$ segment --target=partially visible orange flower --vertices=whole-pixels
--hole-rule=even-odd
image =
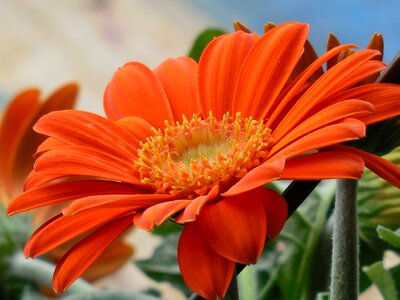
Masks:
[[[356,84],[386,68],[383,63],[374,59],[380,52],[372,50],[362,50],[344,59],[314,80],[309,80],[331,58],[354,45],[339,45],[321,56],[297,75],[293,74],[304,49],[308,33],[308,25],[293,22],[280,25],[261,36],[241,31],[220,36],[209,44],[202,55],[199,64],[187,57],[166,60],[153,71],[138,62],[128,63],[117,71],[105,91],[104,106],[107,118],[83,111],[66,111],[50,113],[39,120],[33,129],[50,137],[39,147],[34,170],[25,182],[26,191],[11,202],[8,208],[9,214],[72,200],[72,204],[65,204],[59,215],[48,221],[35,232],[26,245],[25,255],[35,257],[78,237],[85,236],[58,263],[53,280],[54,290],[62,292],[119,236],[133,225],[148,230],[170,218],[185,225],[178,246],[178,262],[185,281],[190,288],[205,298],[224,297],[234,272],[235,263],[254,264],[263,250],[267,234],[272,239],[280,232],[287,218],[287,204],[281,195],[263,185],[277,179],[306,180],[336,178],[360,178],[365,163],[356,155],[342,151],[317,151],[336,144],[365,137],[365,125],[399,114],[400,107],[391,103],[400,97],[400,87],[396,85],[372,84],[354,88]],[[397,172],[393,181],[398,184],[400,180]]]
[[[1,119],[0,138],[0,201],[6,204],[14,197],[23,191],[23,182],[32,169],[34,161],[34,155],[39,145],[44,141],[46,137],[37,133],[32,130],[33,125],[37,122],[40,117],[52,111],[69,109],[73,107],[76,101],[78,91],[78,87],[74,82],[63,86],[58,89],[45,100],[41,102],[39,89],[34,88],[25,90],[13,98],[6,108]],[[119,240],[104,253],[84,275],[87,280],[94,280],[108,274],[116,270],[132,256],[133,249],[121,240]],[[35,211],[33,221],[34,224],[41,224],[50,217],[57,213],[59,208],[53,205]],[[50,253],[50,257],[57,260],[68,251],[71,245],[64,245],[55,249]]]
[[[23,182],[32,169],[34,161],[33,156],[37,148],[45,139],[45,137],[34,132],[32,128],[39,118],[51,111],[69,109],[73,107],[75,102],[78,89],[77,84],[69,84],[62,87],[49,96],[45,101],[41,101],[39,89],[33,88],[25,90],[13,98],[9,103],[2,116],[0,126],[0,202],[7,203],[16,195],[22,192]]]

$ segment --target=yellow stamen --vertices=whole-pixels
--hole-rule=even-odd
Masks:
[[[138,159],[135,163],[135,167],[139,172],[142,183],[150,185],[159,193],[167,193],[188,198],[194,198],[199,195],[206,194],[214,185],[219,184],[222,190],[245,175],[248,171],[262,163],[268,152],[268,145],[272,141],[271,130],[262,123],[251,118],[243,118],[239,112],[233,119],[228,113],[223,116],[222,120],[217,120],[210,111],[208,118],[204,119],[194,116],[189,120],[183,116],[183,121],[173,126],[167,123],[164,131],[154,129],[154,134],[141,144],[141,148],[138,152]]]

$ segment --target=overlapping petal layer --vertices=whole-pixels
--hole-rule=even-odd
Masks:
[[[397,103],[390,109],[393,102],[400,97],[400,90],[397,85],[371,84],[358,87],[359,83],[381,71],[384,65],[374,59],[379,53],[373,50],[361,50],[334,64],[329,61],[355,45],[338,46],[317,59],[307,43],[308,25],[292,22],[270,29],[262,38],[253,33],[237,32],[221,36],[207,46],[198,64],[189,58],[168,59],[153,71],[138,62],[128,63],[117,71],[105,91],[104,105],[107,118],[79,111],[66,111],[48,114],[36,124],[35,130],[50,137],[39,149],[34,169],[26,183],[27,191],[9,205],[10,214],[49,204],[70,201],[59,215],[39,228],[27,244],[26,255],[36,256],[75,238],[83,239],[60,261],[53,283],[57,291],[64,291],[92,261],[90,257],[82,267],[76,262],[80,253],[87,250],[94,257],[101,253],[111,240],[133,224],[146,230],[151,230],[169,219],[184,225],[178,248],[178,262],[185,281],[189,287],[204,297],[211,299],[225,295],[237,262],[248,264],[257,262],[267,236],[272,239],[278,235],[286,220],[288,205],[277,192],[261,187],[268,182],[279,179],[302,180],[336,178],[360,178],[365,164],[392,182],[398,183],[399,174],[390,174],[395,169],[385,163],[380,165],[375,157],[333,145],[365,137],[365,125],[400,114]],[[322,73],[322,64],[330,63],[329,71]],[[308,67],[306,60],[314,60]]]

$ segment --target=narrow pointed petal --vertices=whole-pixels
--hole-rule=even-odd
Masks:
[[[83,273],[103,252],[111,244],[132,225],[132,219],[130,215],[116,220],[108,224],[77,243],[70,251],[68,251],[58,263],[54,273],[53,282],[53,287],[56,293],[63,293],[74,281],[80,277]]]
[[[118,195],[100,195],[90,196],[76,200],[63,210],[63,214],[66,216],[71,216],[92,210],[100,209],[107,209],[105,208],[113,209],[128,208],[132,211],[148,208],[149,207],[165,201],[169,201],[173,199],[173,196],[168,194],[137,194],[129,195],[122,194]]]
[[[152,231],[154,226],[155,225],[159,226],[170,217],[186,207],[193,201],[191,200],[173,200],[175,201],[170,201],[157,204],[148,208],[141,213],[135,214],[134,219],[134,224],[138,227],[147,231]]]
[[[321,101],[345,88],[356,84],[359,80],[355,80],[353,76],[355,71],[358,75],[357,70],[365,64],[380,52],[372,50],[361,50],[334,66],[316,81],[303,95],[281,121],[276,129],[276,138],[280,138],[297,126],[307,113],[311,110]],[[379,72],[382,66],[378,61],[379,66],[375,66],[375,62],[373,62],[374,68],[376,67]]]
[[[201,112],[201,108],[199,96],[198,79],[198,65],[193,59],[186,57],[181,57],[179,58],[166,60],[155,69],[154,73],[161,83],[168,98],[175,121],[182,122],[182,114],[189,118],[194,114],[199,115]]]
[[[352,99],[336,103],[318,112],[313,113],[309,118],[305,120],[280,140],[275,140],[276,144],[274,145],[274,149],[280,149],[302,136],[323,127],[348,117],[357,117],[368,116],[374,113],[375,110],[373,105],[369,102]]]
[[[37,173],[45,175],[58,175],[66,177],[71,176],[88,176],[99,177],[104,179],[117,180],[139,185],[142,185],[133,168],[131,161],[122,159],[117,156],[113,156],[89,148],[77,146],[66,146],[66,147],[54,149],[43,154],[36,160],[34,168]]]
[[[119,270],[123,265],[130,262],[134,253],[134,248],[127,244],[122,241],[122,238],[118,239],[101,253],[101,254],[89,267],[83,274],[82,277],[91,282],[101,278]]]
[[[314,48],[311,43],[307,40],[306,41],[304,45],[304,51],[301,57],[291,75],[291,78],[295,78],[299,75],[309,66],[315,61],[319,58]],[[321,65],[315,72],[314,74],[310,76],[309,81],[312,82],[316,81],[319,77],[323,75],[324,72]]]
[[[26,243],[24,251],[26,257],[37,257],[71,240],[81,236],[97,228],[131,212],[131,208],[122,207],[118,209],[112,209],[104,208],[82,213],[67,217],[63,216],[60,214],[51,219],[38,228],[32,235]]]
[[[400,114],[400,101],[397,100],[400,99],[400,86],[393,84],[369,84],[347,90],[335,96],[333,100],[336,102],[345,100],[346,99],[354,99],[354,98],[369,102],[374,105],[375,109],[375,113],[374,114],[362,116],[360,119],[367,125],[381,121],[396,116]]]
[[[39,207],[45,206],[76,199],[99,194],[105,195],[118,194],[136,194],[143,193],[145,190],[124,183],[108,181],[88,180],[82,180],[80,181],[72,181],[60,182],[52,184],[50,188],[47,186],[27,191],[14,198],[9,204],[7,210],[9,215],[12,215],[21,212]]]
[[[323,152],[302,156],[289,160],[286,162],[284,171],[282,172],[281,179],[296,180],[307,180],[330,179],[337,179],[341,178],[358,179],[361,177],[364,170],[364,162],[362,159],[355,155],[341,151],[331,151],[327,152]]]
[[[24,183],[23,190],[26,191],[40,187],[41,187],[54,180],[56,180],[64,177],[66,176],[60,175],[49,175],[39,174],[33,170],[32,170],[27,177]]]
[[[131,158],[136,149],[130,144],[131,136],[124,132],[115,124],[111,121],[95,114],[87,112],[70,110],[64,111],[57,111],[46,115],[39,120],[33,128],[39,133],[53,137],[68,144],[89,147],[107,153],[113,153],[131,160]]]
[[[205,49],[200,59],[199,66],[199,80],[200,98],[204,117],[208,115],[211,110],[214,116],[221,120],[223,114],[230,111],[235,86],[237,82],[239,71],[245,58],[259,37],[254,34],[239,31],[234,33],[221,36],[212,41]]]
[[[272,147],[270,151],[269,155],[274,156],[285,156],[287,159],[308,152],[308,151],[320,149],[331,145],[364,137],[366,130],[364,123],[356,119],[348,118],[339,123],[333,125],[327,126],[310,133],[288,145],[281,150],[277,150]]]
[[[188,287],[203,297],[211,300],[219,297],[222,299],[225,295],[233,275],[235,267],[235,263],[217,254],[212,249],[203,238],[201,233],[197,227],[197,222],[186,224],[179,241],[178,248],[178,261],[182,276]]]
[[[308,25],[297,23],[287,23],[273,29],[268,32],[254,45],[243,64],[238,78],[234,95],[234,101],[233,105],[234,111],[239,111],[245,116],[251,116],[255,119],[259,120],[263,119],[272,106],[284,86],[287,82],[291,74],[303,52],[303,47],[307,37],[309,29]]]
[[[14,171],[14,166],[18,159],[16,155],[26,133],[30,129],[29,127],[40,108],[39,93],[38,89],[31,89],[23,92],[11,100],[4,113],[2,119],[0,131],[0,197],[5,201],[13,196],[14,190],[18,184],[20,179],[18,175]]]
[[[218,195],[219,194],[219,190],[218,185],[215,185],[206,196],[200,196],[191,201],[191,202],[185,209],[183,213],[176,218],[176,222],[178,223],[182,223],[191,222],[195,220],[198,215],[199,215],[201,210],[206,203],[211,201],[215,199]]]
[[[108,85],[104,95],[104,107],[107,117],[112,120],[117,120],[121,118],[133,116],[144,118],[148,121],[156,128],[164,128],[165,119],[173,125],[174,121],[169,103],[163,87],[152,71],[143,64],[136,62],[132,62],[126,64],[116,72]]]
[[[389,161],[383,158],[373,154],[360,150],[347,146],[341,145],[337,145],[331,148],[336,150],[345,151],[356,155],[363,159],[366,167],[376,174],[396,187],[400,188],[400,167]]]
[[[55,138],[50,137],[46,139],[38,146],[36,153],[35,153],[33,158],[35,158],[35,159],[41,155],[43,153],[55,148],[67,146],[68,144],[59,140]]]
[[[79,89],[78,85],[75,83],[70,83],[61,87],[52,93],[48,98],[43,104],[40,111],[39,115],[44,115],[53,111],[71,109],[73,108],[76,102]]]
[[[280,176],[285,164],[285,156],[278,156],[273,159],[269,160],[265,162],[261,165],[255,168],[249,172],[227,191],[221,194],[224,197],[231,197],[238,194],[246,192],[261,186],[268,183],[273,180],[280,178]]]
[[[261,201],[258,197],[258,193],[249,192],[224,199],[214,204],[208,205],[204,207],[201,214],[198,218],[198,224],[203,236],[207,241],[213,250],[222,256],[230,260],[244,264],[255,264],[264,247],[267,231],[267,221]]]
[[[271,125],[282,119],[287,114],[287,110],[290,105],[294,100],[294,99],[298,99],[298,95],[302,92],[303,88],[310,82],[312,77],[316,74],[318,74],[318,71],[324,63],[342,51],[356,46],[354,45],[350,44],[337,47],[324,54],[318,58],[310,65],[295,79],[288,85],[282,93],[282,96],[277,100],[275,105],[272,108],[269,115],[267,117],[267,126],[272,128],[276,127]]]
[[[328,39],[327,42],[327,51],[328,51],[338,46],[340,46],[340,43],[336,36],[332,33],[329,33]],[[327,63],[327,70],[328,70],[334,66],[338,61],[339,54],[336,55],[328,60]]]

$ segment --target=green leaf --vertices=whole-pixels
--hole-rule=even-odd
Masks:
[[[397,248],[400,248],[400,232],[399,230],[395,231],[393,231],[383,226],[379,225],[377,229],[378,235],[380,238],[393,246]]]
[[[328,281],[329,271],[329,250],[330,234],[325,227],[333,197],[334,191],[334,186],[330,183],[325,182],[323,189],[319,188],[312,193],[309,197],[292,216],[286,224],[284,229],[277,239],[273,243],[269,242],[263,255],[257,266],[259,271],[258,284],[261,288],[259,299],[286,299],[290,300],[303,299],[311,299],[316,297],[317,292],[326,290]],[[321,247],[328,245],[327,249]],[[324,243],[320,243],[323,239]]]
[[[155,226],[153,232],[151,233],[158,235],[165,236],[173,233],[177,233],[182,231],[183,227],[184,226],[180,225],[168,220],[169,221],[164,222],[161,226]]]
[[[203,51],[210,41],[211,41],[215,38],[225,33],[227,33],[221,29],[217,28],[208,28],[200,33],[195,40],[191,49],[188,55],[196,61],[198,62]]]
[[[317,294],[317,298],[315,299],[320,300],[328,300],[330,299],[330,295],[329,292],[322,292]]]
[[[377,286],[385,300],[397,300],[399,295],[396,290],[395,282],[390,271],[384,269],[382,262],[377,262],[370,266],[362,268],[363,270],[375,285]]]
[[[134,263],[148,276],[154,280],[158,282],[166,281],[170,283],[179,289],[187,295],[191,295],[191,292],[186,286],[181,275],[177,262],[177,246],[180,234],[171,234],[163,238],[162,242],[155,250],[153,254],[149,259],[143,260],[138,260]]]

